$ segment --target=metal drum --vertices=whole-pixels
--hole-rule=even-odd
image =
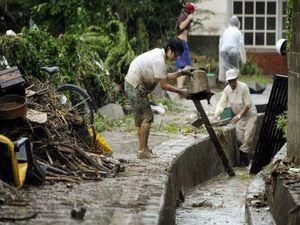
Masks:
[[[17,95],[5,95],[1,97],[0,98],[0,120],[5,120],[14,119],[20,117],[25,116],[27,111],[27,101],[25,97]]]

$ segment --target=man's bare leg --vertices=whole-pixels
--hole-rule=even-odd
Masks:
[[[136,127],[136,129],[138,140],[139,148],[139,152],[141,149],[141,140],[140,131],[140,127]]]
[[[139,150],[137,155],[139,159],[144,158],[151,158],[155,157],[148,147],[148,141],[150,130],[151,123],[142,123],[141,127],[137,129],[139,144]]]
[[[141,150],[145,150],[148,149],[148,141],[150,130],[150,128],[151,124],[149,123],[142,123],[140,129],[140,146]]]

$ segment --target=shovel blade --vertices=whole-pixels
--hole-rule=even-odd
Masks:
[[[191,125],[195,127],[196,128],[200,128],[202,126],[203,122],[204,121],[200,118],[196,120],[191,123]]]

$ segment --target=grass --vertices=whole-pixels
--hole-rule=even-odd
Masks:
[[[95,128],[97,132],[111,131],[116,130],[131,132],[135,131],[134,121],[133,116],[134,115],[130,114],[123,117],[125,118],[119,119],[110,119],[97,115],[95,117]],[[199,128],[201,129],[194,128],[192,125],[179,123],[171,121],[169,122],[164,122],[160,124],[152,124],[151,127],[151,131],[154,132],[164,132],[170,134],[185,134],[183,135],[190,134],[205,133],[206,131],[205,127],[203,126]]]
[[[287,111],[285,111],[285,112],[277,116],[276,121],[276,128],[282,131],[285,138],[287,139],[288,133],[288,122]]]
[[[132,131],[135,129],[134,124],[134,122],[132,114],[128,115],[121,119],[113,119],[105,118],[96,114],[95,117],[95,128],[97,132],[110,131],[118,129],[120,130],[127,131]]]
[[[151,129],[153,131],[160,132],[164,132],[170,134],[184,134],[182,135],[192,134],[205,133],[206,131],[204,126],[203,126],[198,129],[189,124],[185,124],[169,121],[171,122],[163,122],[162,124],[158,125],[153,125]]]
[[[253,178],[253,176],[248,174],[242,174],[237,177],[241,180],[248,180]]]
[[[239,77],[239,80],[245,83],[253,81],[255,81],[255,82],[263,85],[270,84],[273,82],[272,77],[273,76],[261,75],[243,75]]]

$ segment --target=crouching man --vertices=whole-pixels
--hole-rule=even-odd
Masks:
[[[257,111],[255,106],[252,101],[248,86],[245,83],[238,81],[239,71],[234,69],[230,69],[225,72],[226,80],[229,84],[224,88],[221,98],[218,103],[214,115],[215,120],[223,111],[226,106],[231,107],[233,112],[235,116],[232,118],[231,123],[236,124],[236,130],[237,138],[239,143],[240,157],[240,166],[248,166],[249,163],[248,154],[250,152],[251,148],[250,148],[253,143],[254,134],[256,129]]]

